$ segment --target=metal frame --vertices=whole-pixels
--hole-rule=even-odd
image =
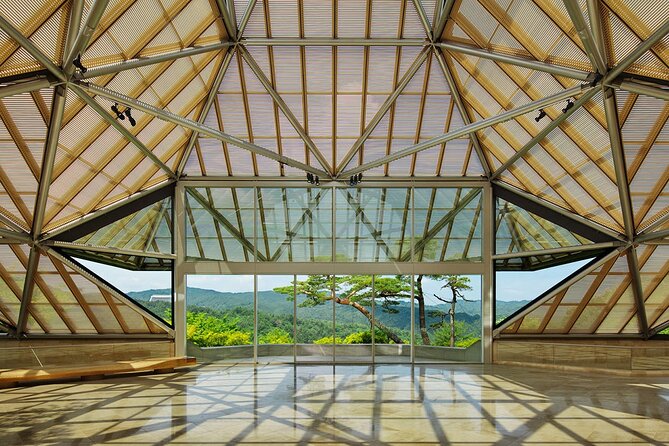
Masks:
[[[249,152],[264,156],[279,162],[304,171],[313,173],[324,178],[329,178],[330,176],[327,172],[284,156],[255,144],[245,141],[220,131],[206,126],[197,122],[166,111],[122,94],[94,84],[82,82],[78,82],[79,86],[92,93],[112,100],[166,121],[189,129],[249,151]]]
[[[538,144],[551,132],[558,127],[577,110],[588,102],[598,91],[597,89],[591,89],[574,102],[574,106],[566,112],[561,114],[559,117],[553,120],[543,129],[514,154],[490,175],[490,179],[493,180],[500,176],[503,173],[518,160],[522,158],[526,153]]]
[[[150,56],[133,59],[113,64],[88,69],[86,73],[78,73],[74,76],[78,79],[88,79],[116,73],[127,70],[134,69],[150,65],[192,56],[208,52],[217,51],[234,46],[235,42],[225,41],[214,44],[188,47],[177,51]]]
[[[228,49],[225,55],[217,73],[211,89],[208,95],[197,122],[203,124],[217,97],[218,89],[237,50],[237,46],[235,46],[230,49]],[[176,170],[176,174],[179,178],[182,176],[185,168],[196,142],[199,132],[194,131],[191,135],[187,146]]]
[[[94,0],[93,4],[90,6],[86,20],[83,26],[79,31],[71,46],[64,57],[63,66],[63,71],[68,78],[73,74],[74,70],[73,61],[77,55],[84,52],[89,44],[90,40],[100,21],[110,0]],[[70,25],[79,26],[79,23],[72,22]]]
[[[330,177],[333,173],[333,169],[322,154],[301,124],[280,95],[275,89],[271,82],[259,66],[251,54],[241,45],[239,49],[241,55],[273,100],[303,141],[305,145],[314,156],[324,170],[328,172]]]
[[[75,73],[72,61],[76,55],[85,52],[108,4],[108,0],[94,0],[80,30],[84,0],[72,0],[61,68],[7,20],[0,16],[0,28],[49,71],[0,80],[9,84],[0,88],[1,98],[53,87],[54,95],[30,235],[24,233],[21,227],[3,215],[0,219],[13,230],[0,230],[3,241],[14,241],[31,245],[16,336],[23,335],[41,249],[55,253],[49,245],[109,252],[109,248],[73,245],[66,240],[140,206],[156,193],[173,192],[176,178],[181,176],[197,137],[201,133],[275,160],[280,163],[322,176],[324,186],[337,185],[327,178],[345,177],[421,151],[455,138],[469,135],[490,183],[466,178],[380,178],[365,182],[364,187],[404,184],[418,185],[430,182],[446,185],[484,185],[484,227],[487,234],[484,238],[484,260],[484,266],[458,263],[432,264],[391,264],[393,272],[417,267],[442,272],[444,267],[462,270],[483,270],[485,289],[492,293],[492,263],[503,256],[492,256],[492,231],[485,212],[492,212],[492,186],[510,190],[551,215],[551,220],[568,221],[610,240],[578,247],[578,251],[621,245],[620,239],[626,244],[659,243],[669,234],[667,230],[659,230],[668,218],[661,218],[636,234],[614,90],[620,89],[669,101],[667,86],[624,74],[624,70],[669,33],[667,21],[614,67],[609,69],[607,65],[598,0],[587,0],[590,28],[586,23],[577,0],[563,0],[593,67],[604,78],[600,79],[591,73],[540,61],[507,55],[460,43],[440,40],[454,4],[453,0],[439,1],[433,23],[429,24],[421,1],[411,0],[428,39],[326,38],[244,38],[243,34],[257,1],[250,1],[237,29],[233,3],[229,0],[216,1],[230,40],[126,61],[90,69],[85,74]],[[425,47],[420,57],[426,59],[430,46],[443,71],[455,102],[466,124],[464,128],[412,146],[388,156],[343,172],[347,163],[341,163],[334,172],[303,128],[243,46],[404,46]],[[623,216],[624,237],[554,205],[504,184],[497,178],[599,90],[580,86],[549,97],[472,124],[442,50],[471,55],[578,80],[601,84],[604,88],[604,104]],[[171,178],[167,182],[136,194],[46,233],[42,233],[55,156],[65,108],[65,93],[69,87]],[[204,120],[216,96],[216,91],[238,44],[242,55],[323,167],[323,171],[203,125]],[[197,122],[172,114],[103,88],[76,80],[69,84],[70,78],[84,79],[107,75],[176,59],[229,48]],[[576,106],[557,118],[494,172],[490,172],[488,162],[476,136],[476,131],[558,101],[585,89],[586,93],[578,100]],[[193,131],[186,150],[174,173],[128,130],[117,122],[84,90],[109,98]],[[283,178],[253,179],[189,178],[176,186],[175,209],[184,215],[185,186],[189,184],[269,184],[275,180],[284,185],[303,180]],[[630,247],[628,262],[640,323],[645,336],[658,332],[647,327],[636,248]],[[179,288],[184,292],[184,249],[176,249],[176,255],[160,254],[162,258],[175,259],[175,292],[179,309]],[[379,118],[387,111],[413,74],[407,73],[377,114]],[[333,264],[342,271],[358,271],[361,266],[371,271],[386,270],[390,264],[378,266],[358,264]],[[174,247],[183,247],[185,235],[183,225],[174,225]],[[292,268],[300,264],[262,265],[257,262],[252,267],[266,270]],[[355,144],[360,148],[375,125],[369,125]],[[130,250],[114,250],[114,253],[132,255],[147,254]],[[323,265],[307,264],[305,271],[317,270]],[[536,255],[554,249],[513,255]],[[244,269],[232,264],[232,270]]]
[[[499,254],[492,255],[492,260],[497,260],[518,258],[566,253],[587,251],[604,249],[609,248],[616,248],[624,246],[626,245],[622,242],[611,241],[613,242],[605,242],[589,244],[577,246],[571,246],[547,249]]]
[[[391,94],[386,99],[361,133],[360,137],[356,140],[352,146],[342,159],[336,169],[335,178],[338,178],[340,173],[343,171],[378,125],[381,121],[392,105],[396,103],[397,99],[429,56],[428,48],[422,50],[399,81]]]
[[[69,87],[83,100],[107,122],[126,138],[134,146],[155,164],[161,168],[171,179],[176,179],[175,173],[166,165],[134,135],[123,125],[115,118],[110,115],[98,102],[74,84]]]
[[[156,252],[150,252],[139,250],[135,250],[102,246],[67,242],[54,240],[51,240],[44,243],[43,246],[87,251],[92,252],[123,255],[125,256],[146,257],[170,260],[173,260],[177,257],[173,254],[171,254]]]
[[[548,106],[574,96],[574,95],[592,87],[585,85],[579,85],[563,91],[523,105],[495,116],[463,126],[462,128],[452,131],[406,148],[376,160],[366,163],[343,172],[340,176],[347,176],[359,173],[425,150],[445,142],[465,136],[469,135],[475,132],[512,119],[516,117]]]
[[[495,52],[466,44],[449,41],[442,41],[435,44],[436,48],[441,48],[449,51],[480,57],[502,63],[506,63],[533,70],[539,71],[583,81],[588,81],[592,75],[592,73],[562,66],[530,59]]]

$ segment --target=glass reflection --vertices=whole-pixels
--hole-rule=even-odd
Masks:
[[[411,239],[411,188],[346,188],[337,190],[336,199],[336,261],[349,262],[410,261]]]
[[[335,277],[335,358],[337,362],[368,362],[372,354],[372,275],[347,275]]]
[[[332,191],[328,188],[258,188],[258,198],[257,221],[259,225],[258,236],[259,241],[258,250],[264,254],[258,261],[277,262],[330,262],[332,258]]]
[[[281,276],[259,275],[257,279],[257,290],[256,294],[257,304],[257,325],[258,355],[259,360],[264,360],[274,362],[292,362],[294,358],[294,289],[293,281],[294,276],[290,275]]]
[[[218,260],[234,262],[254,262],[254,188],[186,188],[185,210],[186,214],[186,256],[192,258]]]
[[[481,225],[482,209],[481,189],[453,188],[415,188],[414,193],[414,261],[423,262],[472,261],[481,261],[482,249]]]

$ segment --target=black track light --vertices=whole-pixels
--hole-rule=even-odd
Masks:
[[[82,64],[81,59],[81,54],[78,54],[76,58],[72,62],[75,67],[79,69],[81,73],[85,73],[87,72],[87,68]]]
[[[320,186],[320,180],[319,176],[315,175],[311,173],[307,172],[306,177],[307,177],[307,181],[309,184],[313,184],[317,186]]]
[[[120,111],[118,107],[119,105],[120,104],[116,103],[115,104],[111,106],[111,110],[116,114],[117,119],[124,120],[125,118],[124,114],[121,112]]]
[[[354,175],[349,178],[349,186],[355,186],[361,182],[362,180],[362,173],[357,173],[359,174]]]
[[[545,109],[539,109],[539,114],[536,118],[535,116],[535,121],[538,122],[548,114],[543,110]]]
[[[573,99],[568,99],[565,108],[562,109],[562,112],[565,113],[575,105],[574,101],[571,100]]]
[[[130,108],[126,108],[124,112],[125,116],[127,117],[129,122],[133,128],[136,124],[136,122],[135,120],[131,115],[131,110]]]

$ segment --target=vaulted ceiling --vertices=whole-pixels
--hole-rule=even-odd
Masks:
[[[617,242],[616,257],[595,266],[581,278],[611,276],[619,263],[624,275],[613,295],[632,296],[630,311],[638,314],[638,326],[620,325],[617,332],[634,331],[647,335],[667,322],[668,292],[663,288],[669,257],[662,247],[669,232],[669,3],[663,0],[650,9],[646,2],[615,0],[260,0],[37,0],[29,2],[5,1],[0,4],[0,244],[5,245],[0,276],[3,326],[22,329],[41,326],[28,303],[35,290],[51,286],[31,279],[47,273],[60,277],[64,294],[76,297],[83,294],[69,278],[74,272],[54,246],[76,241],[70,252],[91,250],[128,265],[163,265],[171,259],[166,193],[157,198],[154,206],[105,231],[60,241],[58,237],[111,209],[119,209],[187,178],[303,179],[306,172],[319,176],[321,182],[344,181],[359,173],[374,180],[430,178],[488,181],[497,188],[601,233]],[[498,206],[510,226],[523,226],[525,231],[499,254],[582,245],[584,238],[554,228],[546,229],[548,220],[515,207]],[[561,302],[581,283],[560,291],[506,324],[506,332],[527,332],[529,311],[542,311],[542,322],[532,329],[551,330]],[[583,292],[573,311],[587,309],[601,287]],[[532,241],[538,230],[551,235]],[[593,323],[589,332],[601,330]]]

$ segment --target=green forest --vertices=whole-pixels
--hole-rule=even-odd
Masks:
[[[297,283],[297,301],[293,303],[293,284],[258,293],[258,344],[290,344],[294,341],[301,344],[371,344],[373,334],[377,344],[401,344],[411,342],[411,328],[410,280],[403,276],[375,277],[375,296],[371,292],[371,276],[336,276],[334,299],[330,288],[333,278],[325,275],[313,275]],[[253,343],[253,292],[227,293],[198,288],[187,288],[187,339],[200,347],[245,345]],[[462,276],[424,276],[444,283],[444,293],[437,304],[420,301],[420,285],[415,292],[415,343],[421,345],[466,347],[479,340],[481,328],[481,300],[464,300],[461,293],[469,286]],[[132,292],[128,295],[157,315],[171,322],[171,305],[167,301],[150,302],[151,295],[170,294],[169,289]],[[526,304],[526,301],[497,303],[497,318],[504,317]],[[294,306],[297,310],[296,331],[292,331]],[[374,298],[374,318],[370,317]]]

